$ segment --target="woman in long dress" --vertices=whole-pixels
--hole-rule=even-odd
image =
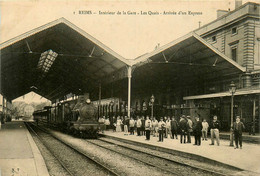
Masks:
[[[122,123],[122,119],[121,121],[120,117],[117,117],[116,130],[116,132],[121,132],[122,130],[121,125]]]

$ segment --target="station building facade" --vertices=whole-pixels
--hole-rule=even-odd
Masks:
[[[193,31],[202,38],[209,44],[244,68],[246,69],[238,73],[233,72],[226,74],[220,74],[216,77],[198,81],[194,84],[190,84],[186,86],[176,87],[171,90],[172,86],[164,89],[163,93],[157,94],[158,104],[161,105],[159,109],[162,113],[157,115],[174,115],[179,116],[182,114],[193,116],[199,116],[210,121],[213,115],[217,115],[222,122],[222,128],[227,130],[230,126],[231,100],[231,94],[229,90],[230,83],[233,81],[236,86],[236,91],[234,95],[234,116],[240,115],[244,122],[250,126],[253,120],[259,127],[259,121],[260,115],[259,111],[260,99],[260,58],[259,54],[260,38],[259,4],[251,3],[247,3],[238,7],[232,12],[227,11],[218,15],[218,18],[210,23],[205,25],[200,28]],[[145,104],[149,104],[149,96],[144,99]],[[217,59],[212,58],[213,63],[219,64],[218,63]],[[214,70],[212,70],[212,74],[214,74]],[[192,73],[189,77],[193,77]],[[139,105],[143,103],[139,101]],[[158,85],[158,82],[153,83]],[[198,50],[198,52],[204,52],[199,50]],[[199,66],[197,69],[201,69]]]
[[[230,113],[231,109],[230,98],[230,92],[223,93],[224,91],[228,91],[230,82],[234,81],[236,88],[236,92],[234,98],[234,116],[240,115],[247,125],[253,122],[257,124],[257,128],[259,131],[259,127],[260,111],[259,113],[260,97],[259,91],[260,87],[260,58],[259,54],[260,38],[259,4],[253,3],[247,3],[243,5],[238,4],[235,10],[231,12],[225,11],[217,14],[218,19],[194,31],[210,44],[243,67],[246,68],[245,72],[226,79],[221,77],[217,80],[212,80],[212,82],[207,85],[205,93],[210,95],[186,96],[184,100],[189,101],[191,105],[195,102],[203,106],[203,105],[209,108],[208,112],[211,116],[215,114],[219,116],[226,128],[230,127]]]

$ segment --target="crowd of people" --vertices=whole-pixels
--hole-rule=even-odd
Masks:
[[[208,139],[208,132],[210,132],[211,140],[210,145],[215,145],[215,139],[217,145],[220,145],[219,133],[220,125],[220,121],[217,120],[217,116],[214,116],[212,122],[208,123],[205,118],[201,120],[199,117],[192,118],[189,116],[182,115],[178,121],[174,116],[170,117],[162,117],[158,120],[154,117],[150,118],[149,116],[137,116],[136,118],[124,116],[112,117],[112,119],[107,118],[104,116],[99,118],[99,122],[105,124],[107,129],[111,129],[115,132],[124,132],[124,135],[129,135],[146,136],[146,140],[150,140],[150,136],[158,137],[158,142],[163,142],[164,138],[169,138],[178,140],[178,134],[180,134],[180,143],[183,144],[187,143],[191,143],[191,136],[193,135],[195,140],[194,145],[201,146],[201,139],[207,141]],[[242,150],[242,132],[244,128],[244,123],[240,122],[240,118],[238,115],[236,118],[236,122],[234,122],[233,127],[235,142],[235,149],[238,148],[238,142]]]

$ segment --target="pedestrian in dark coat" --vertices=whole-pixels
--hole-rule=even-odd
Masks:
[[[256,124],[257,124],[255,120],[253,120],[250,124],[249,136],[250,135],[255,135],[255,130]]]
[[[178,139],[177,133],[178,129],[178,124],[173,115],[171,122],[171,126],[172,136],[173,140],[175,135],[176,139]]]
[[[184,115],[183,115],[180,120],[179,125],[181,134],[180,139],[180,143],[185,142],[183,143],[186,143],[186,139],[187,129],[187,122]],[[183,140],[184,137],[184,141]]]
[[[116,130],[116,124],[117,120],[115,116],[114,115],[112,119],[112,123],[113,127],[112,125],[113,129],[113,132],[117,131]]]
[[[214,135],[216,138],[217,144],[219,147],[220,143],[219,133],[220,125],[220,121],[217,120],[217,116],[214,116],[213,119],[212,123],[210,125],[211,131],[210,129],[211,135],[211,144],[209,145],[214,145]]]
[[[145,135],[145,117],[143,115],[141,121],[142,122],[141,129],[141,136],[144,135]]]
[[[199,145],[197,146],[201,145],[201,136],[202,132],[201,134],[202,128],[202,123],[203,122],[199,121],[199,117],[195,117],[195,124],[193,129],[193,133],[195,138],[195,142],[194,145]]]
[[[120,117],[122,123],[121,124],[121,131],[124,131],[124,122],[125,120],[123,116]]]
[[[242,132],[244,128],[245,130],[245,127],[243,123],[243,122],[240,121],[240,117],[238,115],[236,118],[236,122],[234,122],[233,127],[234,132],[235,144],[235,146],[236,144],[235,149],[238,148],[238,142],[240,146],[240,149],[242,149]]]
[[[163,120],[165,123],[166,124],[167,119],[166,115]],[[166,139],[166,128],[164,131],[164,136]]]

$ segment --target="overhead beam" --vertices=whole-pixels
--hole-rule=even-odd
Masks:
[[[102,78],[101,77],[102,83],[103,85],[108,84],[112,82],[117,81],[122,79],[127,78],[127,66],[124,67],[120,68],[122,69],[118,69],[118,70],[113,72]]]

